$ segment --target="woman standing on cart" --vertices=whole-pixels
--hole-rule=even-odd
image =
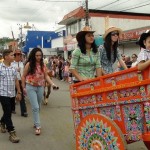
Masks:
[[[120,28],[112,27],[111,27],[106,30],[104,36],[103,34],[104,43],[102,46],[101,44],[99,48],[100,54],[100,63],[104,72],[104,74],[109,74],[114,72],[114,70],[113,66],[116,61],[117,59],[120,65],[121,66],[125,69],[127,69],[127,68],[123,60],[122,59],[118,49],[118,44],[119,36],[121,35],[122,31]]]
[[[77,33],[76,37],[78,44],[78,48],[73,51],[72,56],[71,62],[70,71],[74,76],[75,78],[74,83],[75,83],[89,79],[93,78],[96,76],[101,76],[102,74],[102,72],[99,60],[99,55],[98,50],[95,43],[94,38],[94,34],[93,36],[94,30],[93,32],[89,26],[87,26],[83,28],[83,30]]]

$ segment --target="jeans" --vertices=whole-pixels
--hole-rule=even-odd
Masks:
[[[15,113],[15,109],[16,101],[15,103],[16,100],[14,96],[12,99],[11,97],[11,111],[14,111]]]
[[[21,95],[22,99],[21,98],[20,105],[21,115],[25,115],[23,114],[27,113],[27,109],[26,105],[25,98],[22,87],[22,83],[20,79],[19,81],[20,89],[22,93]],[[11,102],[12,111],[15,111],[16,104],[15,101],[16,101],[14,96],[14,100],[13,98]],[[17,90],[16,88],[16,92],[17,94]]]
[[[40,121],[40,117],[39,113],[42,101],[43,100],[44,88],[43,86],[36,86],[38,87],[34,86],[30,85],[31,84],[26,84],[27,95],[31,104],[32,111],[33,115],[34,125],[37,127],[35,128],[40,128],[41,126]]]
[[[21,115],[24,115],[24,113],[27,113],[27,109],[25,99],[25,97],[23,93],[22,84],[21,80],[19,80],[20,87],[22,94],[21,93],[22,98],[20,102]]]
[[[3,124],[5,124],[8,131],[8,132],[13,131],[14,131],[14,128],[13,123],[11,117],[12,107],[11,106],[11,102],[14,98],[13,96],[13,98],[2,96],[0,96],[0,101],[2,106],[3,112],[3,116],[1,117],[1,121],[0,122]]]

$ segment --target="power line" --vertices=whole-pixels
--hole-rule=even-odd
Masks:
[[[72,1],[74,0],[70,1],[63,1],[65,0],[61,1],[55,0],[51,1],[45,0],[36,0],[34,1],[39,1],[52,2],[83,2],[81,1]]]
[[[100,7],[94,9],[100,9],[106,7],[115,3],[119,1],[120,0],[116,0],[116,1],[109,3]]]
[[[118,2],[117,4],[110,7],[108,7],[108,9],[115,8],[115,6],[117,6],[121,4],[127,3],[128,2],[132,0],[128,0],[126,1],[122,2],[124,1],[121,2],[121,0],[119,4]]]
[[[149,5],[150,5],[150,3],[146,3],[148,4],[145,4],[138,6],[133,7],[126,9],[120,11],[125,11],[134,9],[142,7]]]

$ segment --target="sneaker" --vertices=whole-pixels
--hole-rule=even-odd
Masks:
[[[4,123],[1,123],[0,125],[1,129],[1,133],[6,133],[7,129],[6,131],[6,127]]]
[[[40,135],[41,133],[41,129],[40,128],[36,128],[35,133],[35,135]]]
[[[12,143],[18,143],[20,140],[17,136],[15,131],[10,131],[9,134],[10,134],[9,139]]]

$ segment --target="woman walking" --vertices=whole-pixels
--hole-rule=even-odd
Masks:
[[[44,65],[43,58],[43,54],[41,49],[39,48],[34,48],[30,53],[28,60],[25,66],[24,71],[22,78],[22,86],[24,90],[24,93],[26,93],[28,97],[31,104],[33,116],[35,130],[35,134],[38,135],[40,135],[41,131],[41,126],[39,113],[41,105],[42,99],[43,101],[43,96],[44,90],[45,80],[54,87],[56,87],[56,86],[52,81],[48,75],[47,72],[46,66]]]

